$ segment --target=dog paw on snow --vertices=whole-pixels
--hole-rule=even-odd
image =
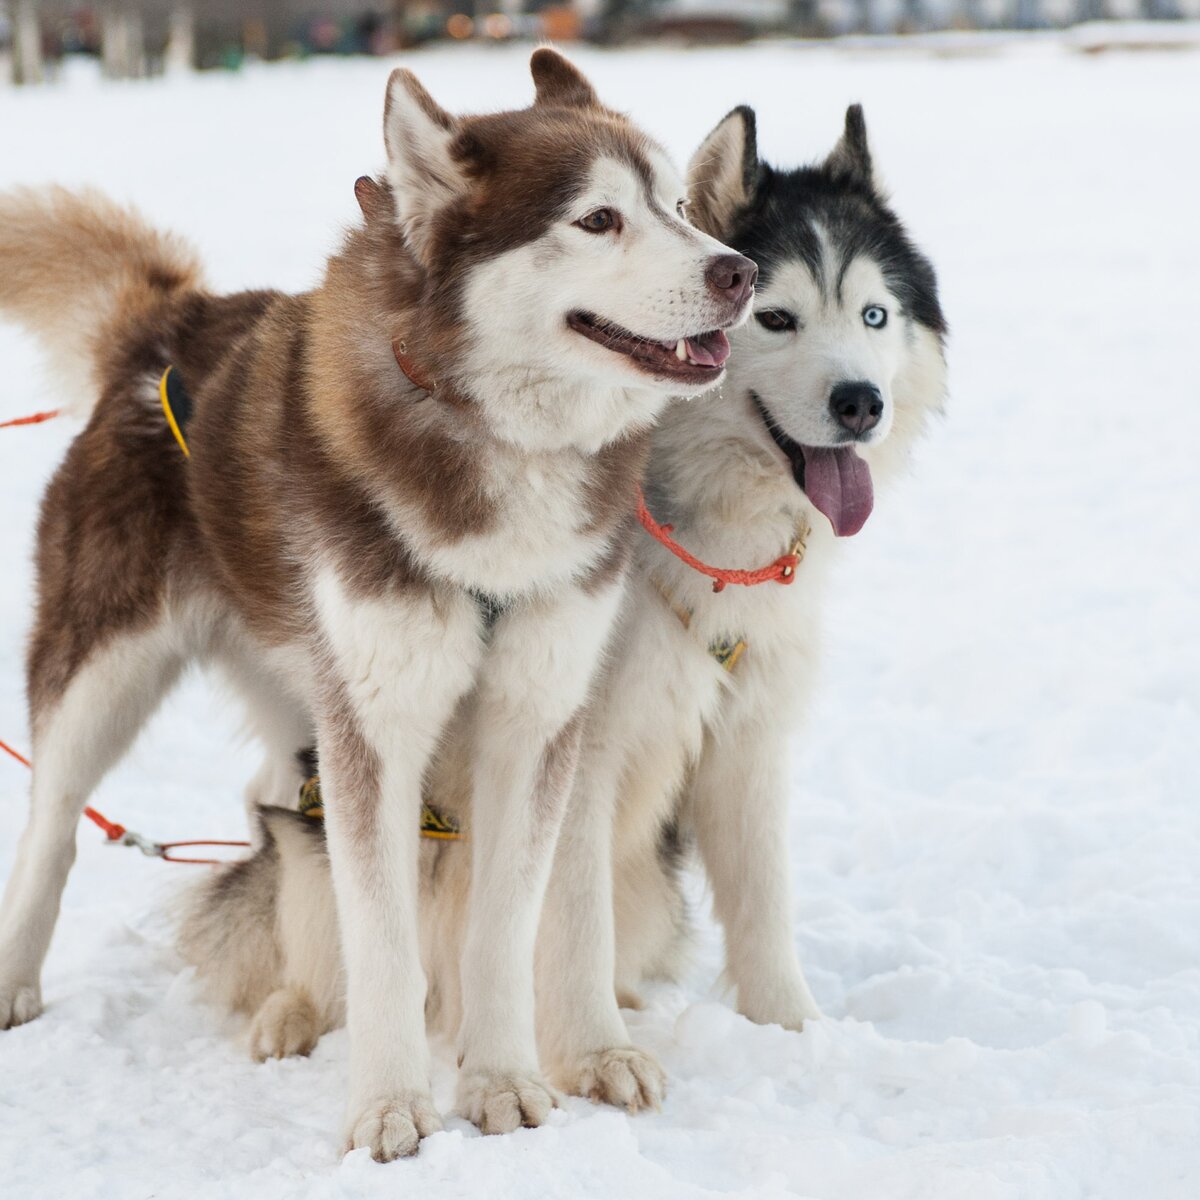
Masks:
[[[570,1090],[576,1094],[635,1113],[642,1109],[659,1109],[666,1090],[666,1074],[653,1056],[633,1046],[623,1046],[596,1051],[584,1057],[573,1070]]]
[[[484,1134],[509,1133],[521,1127],[534,1128],[544,1124],[553,1108],[559,1105],[559,1096],[541,1077],[534,1074],[476,1071],[463,1074],[460,1078],[458,1093],[458,1110],[461,1116],[475,1124]]]
[[[364,1106],[351,1124],[345,1151],[367,1148],[377,1162],[386,1162],[416,1154],[421,1139],[443,1129],[442,1121],[429,1093],[407,1093],[372,1102]]]
[[[807,1023],[821,1019],[822,1015],[809,989],[805,986],[747,997],[743,994],[739,997],[738,1012],[753,1022],[762,1025],[777,1024],[790,1031],[802,1032]]]
[[[31,1021],[41,1014],[43,1007],[40,989],[37,983],[15,983],[13,984],[0,984],[0,1030],[6,1030]]]
[[[291,1056],[308,1056],[316,1045],[323,1031],[319,1013],[311,998],[302,988],[281,988],[270,994],[255,1014],[250,1027],[250,1053],[256,1061],[262,1062],[269,1058],[283,1058]]]

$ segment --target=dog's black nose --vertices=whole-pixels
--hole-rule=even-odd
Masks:
[[[708,262],[705,272],[705,279],[710,289],[720,297],[728,300],[735,308],[739,308],[747,302],[753,293],[758,271],[757,265],[751,260],[741,255],[729,254],[715,257]]]
[[[861,435],[878,426],[885,408],[880,391],[875,385],[865,382],[845,382],[837,384],[831,391],[830,411],[843,427],[857,435]]]

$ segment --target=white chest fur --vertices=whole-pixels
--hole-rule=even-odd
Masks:
[[[428,567],[439,576],[458,585],[499,596],[549,591],[581,576],[601,558],[610,544],[608,532],[586,531],[590,516],[586,498],[595,459],[574,450],[534,453],[498,443],[486,450],[477,485],[493,508],[493,517],[485,531],[448,538],[442,529],[435,528],[415,505],[394,513],[395,523]]]

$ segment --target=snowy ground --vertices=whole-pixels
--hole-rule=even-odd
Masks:
[[[702,52],[580,53],[608,101],[637,113],[681,158],[734,102],[757,105],[764,152],[789,163],[827,149],[847,102],[861,98],[896,203],[940,268],[952,327],[952,417],[923,448],[912,481],[884,502],[847,557],[816,714],[796,746],[792,840],[798,944],[828,1019],[797,1036],[735,1017],[717,983],[719,944],[706,919],[695,969],[683,987],[661,989],[632,1021],[636,1037],[661,1055],[674,1084],[662,1113],[631,1118],[575,1099],[545,1129],[485,1140],[456,1119],[411,1161],[388,1167],[336,1155],[346,1041],[334,1034],[310,1060],[252,1066],[180,970],[161,909],[193,868],[162,866],[85,829],[45,977],[45,1018],[0,1037],[0,1194],[17,1198],[459,1196],[509,1198],[819,1197],[823,1200],[1065,1200],[1138,1196],[1177,1200],[1200,1195],[1200,768],[1200,637],[1197,633],[1200,392],[1194,372],[1200,247],[1200,54],[1193,50],[1086,57],[1034,42],[967,55],[764,48]],[[384,63],[323,63],[174,82],[102,87],[80,76],[57,90],[0,94],[0,182],[96,182],[198,241],[219,285],[308,285],[353,207],[352,180],[377,165]],[[157,837],[239,833],[241,785],[256,763],[223,699],[192,680],[97,797],[102,810]],[[73,432],[65,423],[0,433],[0,736],[26,745],[19,662],[29,616],[29,558],[38,492]],[[413,60],[432,92],[453,108],[505,106],[528,96],[522,50],[435,52]],[[0,329],[0,418],[47,405],[30,343]],[[22,768],[0,762],[0,878],[7,872],[27,790]],[[436,1088],[445,1109],[452,1095],[451,1059],[441,1053]]]

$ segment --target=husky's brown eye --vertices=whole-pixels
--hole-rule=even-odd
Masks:
[[[620,229],[620,219],[618,214],[610,208],[599,208],[579,219],[576,223],[580,228],[592,233],[601,233]]]
[[[784,310],[766,310],[754,313],[755,318],[761,327],[773,332],[778,332],[795,330],[797,326],[795,317],[790,313]]]
[[[677,215],[682,218],[686,219],[687,213],[687,201],[684,199],[680,199],[677,203],[676,207]]]

